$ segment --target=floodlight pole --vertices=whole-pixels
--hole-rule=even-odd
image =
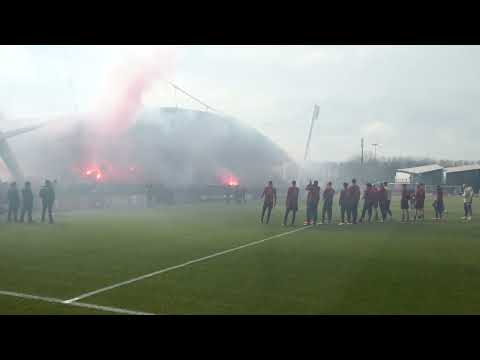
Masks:
[[[376,162],[376,155],[377,147],[381,144],[376,143],[371,145],[374,146],[374,159]]]

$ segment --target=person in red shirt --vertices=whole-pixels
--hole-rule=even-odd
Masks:
[[[387,193],[385,187],[383,183],[381,183],[378,189],[377,194],[377,199],[380,209],[382,219],[381,222],[384,222],[386,219],[388,206],[387,205]]]
[[[288,214],[289,216],[290,211],[292,211],[292,217],[291,226],[294,226],[295,223],[296,213],[298,209],[298,203],[299,189],[296,185],[296,181],[294,180],[291,184],[287,191],[286,202],[286,211],[284,217],[283,225],[287,227]]]
[[[329,225],[330,224],[332,219],[332,214],[333,200],[335,192],[335,191],[332,186],[332,182],[328,182],[326,187],[322,195],[323,199],[322,218],[322,224],[326,223],[325,222],[325,215],[327,215],[327,219]]]
[[[373,183],[372,190],[372,205],[374,216],[374,221],[378,221],[379,220],[378,211],[379,204],[378,193],[378,189],[376,185],[374,184]]]
[[[353,224],[357,224],[358,206],[360,199],[361,192],[359,187],[356,183],[356,179],[352,179],[352,183],[348,188],[348,192],[349,206],[347,212],[347,216],[349,220],[350,218]]]
[[[373,184],[367,183],[366,188],[363,195],[364,203],[361,217],[360,218],[359,222],[362,223],[366,213],[368,213],[368,220],[369,224],[371,222],[372,214],[372,209],[375,197],[375,196],[372,185]]]
[[[415,210],[414,221],[418,219],[422,219],[423,222],[424,218],[424,208],[425,194],[425,190],[423,184],[418,184],[416,189],[415,198]]]
[[[262,210],[261,218],[261,222],[263,225],[264,219],[265,211],[268,210],[266,223],[269,224],[272,209],[276,204],[277,197],[276,196],[276,190],[273,186],[273,182],[269,181],[267,186],[265,187],[263,192],[260,198],[264,198],[264,202]]]
[[[318,216],[318,205],[320,198],[320,188],[316,179],[313,184],[309,183],[306,188],[307,193],[307,217],[305,225],[316,225]]]
[[[436,200],[435,200],[433,205],[435,210],[435,216],[434,220],[441,220],[443,215],[444,209],[443,190],[440,185],[437,186],[436,195]]]
[[[409,222],[409,202],[411,195],[410,191],[407,189],[407,185],[402,183],[401,199],[402,223],[405,222]]]
[[[351,215],[348,209],[350,205],[348,187],[348,183],[344,182],[346,183],[343,183],[343,188],[340,193],[339,199],[339,203],[341,215],[341,221],[338,225],[344,225],[345,223],[345,215],[347,212],[347,220],[349,224],[351,220],[349,215]]]

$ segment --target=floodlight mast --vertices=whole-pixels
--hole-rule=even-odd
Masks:
[[[319,105],[315,104],[310,126],[306,144],[305,149],[303,164],[301,168],[301,175],[299,181],[299,182],[304,180],[303,177],[307,159],[308,159],[309,152],[311,139],[315,122],[317,120],[319,113]]]

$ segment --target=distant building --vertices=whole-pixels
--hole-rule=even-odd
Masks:
[[[480,188],[480,165],[463,165],[465,166],[450,167],[445,169],[446,173],[446,185],[455,185],[460,186],[464,184],[468,184],[472,186],[475,192],[478,193]]]
[[[395,179],[397,183],[405,183],[410,184],[423,183],[427,185],[435,185],[442,184],[444,176],[443,175],[444,168],[442,166],[435,164],[421,166],[410,168],[399,169],[396,171],[396,175]]]

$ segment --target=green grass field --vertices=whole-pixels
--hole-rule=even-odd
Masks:
[[[157,314],[474,314],[480,313],[480,222],[475,218],[469,223],[462,223],[463,207],[461,198],[449,198],[446,203],[447,223],[433,223],[431,201],[426,201],[426,220],[424,224],[402,224],[398,222],[400,210],[397,201],[392,207],[396,220],[388,223],[351,226],[325,225],[301,230],[197,262],[83,298],[77,302]],[[56,225],[40,224],[26,225],[0,224],[0,314],[115,314],[107,309],[75,306],[62,301],[140,276],[293,230],[281,226],[284,207],[274,209],[271,225],[259,224],[260,202],[251,202],[246,205],[231,204],[181,205],[131,213],[77,212],[58,214]],[[42,299],[22,298],[6,292],[38,296]],[[296,223],[303,223],[305,211],[301,209]],[[338,208],[333,215],[338,221]],[[43,298],[55,298],[50,303]]]

